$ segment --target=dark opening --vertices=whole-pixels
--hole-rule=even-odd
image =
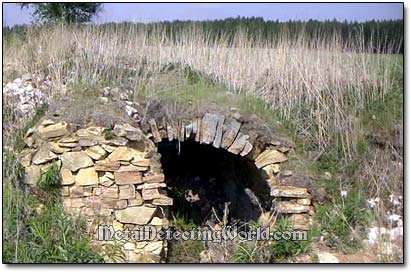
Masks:
[[[230,223],[254,221],[258,219],[261,213],[269,207],[269,188],[259,169],[257,169],[252,161],[239,155],[235,155],[224,149],[216,148],[211,145],[201,144],[192,140],[181,142],[174,141],[170,142],[164,141],[158,145],[158,149],[161,155],[161,161],[166,180],[169,195],[175,200],[172,210],[174,214],[184,215],[192,220],[197,224],[202,224],[209,220],[216,220],[215,215],[222,219],[225,208],[228,203],[228,219]]]

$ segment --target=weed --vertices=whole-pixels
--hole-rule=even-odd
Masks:
[[[205,249],[203,241],[191,240],[183,241],[185,240],[171,240],[168,245],[169,251],[168,249],[167,262],[170,263],[198,263],[200,260],[200,253]],[[192,220],[187,219],[184,215],[178,213],[172,220],[171,224],[176,230],[183,231],[188,231],[200,226],[195,224]]]
[[[285,259],[309,252],[315,231],[311,230],[306,240],[296,241],[298,240],[282,240],[274,241],[271,250],[271,255],[272,261],[276,262],[280,262],[285,260]],[[281,218],[277,220],[276,231],[282,232],[293,231],[293,230],[289,224],[288,220],[285,218]]]
[[[245,242],[241,242],[243,243],[239,243],[236,251],[233,257],[233,262],[236,263],[256,263],[257,261],[258,251],[256,246],[255,243]]]
[[[114,138],[113,130],[111,129],[105,129],[103,132],[104,139],[109,140]]]
[[[326,233],[327,242],[329,246],[344,252],[351,252],[361,247],[362,236],[361,235],[361,229],[367,226],[375,215],[365,207],[366,200],[364,192],[360,190],[353,190],[348,192],[346,197],[335,197],[332,203],[321,205],[317,208],[316,217],[321,226],[322,231]]]

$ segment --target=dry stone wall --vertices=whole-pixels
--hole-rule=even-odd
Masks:
[[[117,124],[112,128],[105,128],[91,125],[80,128],[67,122],[60,116],[44,119],[35,127],[29,130],[24,140],[27,146],[21,153],[20,161],[26,170],[26,183],[36,192],[38,179],[51,165],[56,164],[59,168],[61,179],[61,197],[66,213],[72,216],[81,216],[86,220],[89,232],[95,236],[98,224],[112,225],[115,230],[134,229],[142,225],[151,225],[157,229],[169,228],[168,207],[173,205],[173,199],[167,195],[165,178],[161,168],[160,157],[156,145],[164,140],[194,140],[202,144],[208,144],[254,161],[256,166],[264,176],[271,191],[269,198],[273,201],[272,211],[288,216],[296,229],[307,229],[310,223],[310,216],[313,212],[311,197],[306,188],[280,185],[278,181],[279,174],[287,172],[281,171],[281,164],[287,160],[287,153],[291,147],[280,141],[257,143],[259,137],[251,137],[242,128],[242,123],[234,118],[215,113],[205,113],[202,117],[187,121],[172,120],[164,118],[149,118],[146,123],[148,129],[143,129],[139,123],[127,124]],[[139,241],[122,243],[122,249],[126,257],[126,262],[163,262],[167,253],[167,241]],[[111,244],[100,242],[99,246],[103,249]]]

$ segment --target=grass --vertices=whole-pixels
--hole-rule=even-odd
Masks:
[[[322,150],[336,141],[344,151],[345,159],[349,159],[355,151],[356,140],[359,133],[357,116],[362,107],[378,98],[382,98],[397,84],[398,78],[391,70],[402,70],[401,58],[380,54],[372,54],[375,48],[380,48],[378,41],[365,48],[361,43],[361,38],[342,43],[341,33],[336,33],[332,40],[319,37],[311,41],[303,32],[297,40],[289,40],[287,36],[279,37],[279,42],[272,44],[259,44],[245,38],[247,33],[239,32],[234,35],[235,47],[231,47],[223,36],[220,40],[208,40],[208,35],[196,29],[182,33],[178,43],[173,42],[161,27],[150,33],[144,28],[130,24],[114,30],[93,25],[81,27],[62,25],[29,28],[22,34],[17,34],[6,41],[4,55],[6,63],[15,63],[22,71],[44,71],[54,79],[57,87],[70,74],[70,81],[75,82],[125,84],[135,90],[144,90],[151,76],[163,71],[169,67],[181,66],[188,69],[188,76],[190,83],[197,82],[199,74],[212,81],[223,84],[230,90],[254,95],[264,101],[275,110],[280,112],[282,117],[294,123],[299,135],[303,135],[316,143],[315,147]],[[386,48],[388,53],[397,52],[395,47]],[[54,90],[59,93],[59,87]],[[22,59],[28,60],[20,63]]]
[[[361,190],[353,190],[347,192],[347,197],[342,197],[342,196],[333,198],[331,202],[319,207],[316,212],[316,218],[320,225],[325,237],[327,246],[334,248],[345,253],[352,253],[362,247],[362,241],[364,238],[364,229],[375,219],[375,214],[366,208],[365,193]]]
[[[59,173],[54,165],[43,175],[39,182],[43,195],[51,195],[53,196],[40,199],[18,188],[14,188],[9,182],[5,182],[3,186],[3,218],[4,224],[3,243],[4,247],[3,254],[3,262],[8,263],[98,263],[103,262],[102,257],[97,254],[89,245],[90,240],[85,234],[85,225],[83,221],[68,218],[64,214],[62,205],[55,196],[56,191],[59,183]]]
[[[274,241],[273,245],[271,249],[271,257],[274,262],[280,262],[299,255],[309,253],[311,249],[312,242],[317,230],[313,227],[308,233],[308,239],[304,241],[282,240]],[[287,232],[292,230],[286,218],[282,218],[278,220],[277,225],[276,231]]]
[[[203,241],[189,240],[185,241],[181,240],[177,241],[171,240],[173,241],[169,241],[168,246],[167,263],[200,263],[200,254],[205,248]],[[171,222],[171,226],[176,230],[181,231],[189,231],[196,228],[200,227],[182,213],[176,213]]]
[[[318,235],[318,230],[314,227],[308,231],[307,240],[303,241],[284,240],[272,241],[243,241],[239,243],[232,257],[232,262],[237,263],[279,263],[286,262],[294,257],[304,254],[309,254],[311,251],[311,247],[314,240]],[[282,217],[277,219],[275,223],[275,231],[283,232],[293,231],[287,219]],[[249,224],[253,228],[260,226],[259,224]]]
[[[360,116],[362,133],[358,140],[356,155],[349,161],[345,161],[340,146],[333,145],[312,165],[311,169],[317,176],[321,177],[317,183],[318,187],[325,188],[330,198],[330,202],[319,206],[316,215],[323,231],[327,233],[326,242],[332,247],[344,252],[352,252],[362,247],[361,241],[366,238],[365,229],[376,222],[382,226],[389,208],[388,200],[390,194],[403,195],[402,156],[401,151],[390,146],[397,144],[398,133],[403,129],[403,89],[399,86],[388,91],[384,98],[377,99],[366,106]],[[366,208],[366,199],[379,197],[382,201],[377,212]],[[341,190],[347,190],[347,198],[341,197]],[[331,178],[322,178],[325,172],[330,173]],[[386,147],[381,146],[375,142],[389,143]]]

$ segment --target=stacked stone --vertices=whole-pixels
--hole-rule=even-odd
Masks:
[[[227,118],[223,115],[212,113],[205,113],[202,118],[197,118],[188,122],[162,119],[158,121],[151,119],[147,122],[149,123],[153,141],[157,143],[162,141],[163,139],[184,141],[189,139],[193,139],[202,144],[210,144],[217,148],[224,148],[229,152],[243,156],[250,156],[254,161],[257,168],[262,170],[271,191],[270,195],[274,198],[273,202],[274,210],[279,215],[288,217],[290,222],[294,229],[307,230],[311,224],[314,211],[311,201],[311,196],[305,187],[291,186],[284,186],[279,184],[280,165],[287,160],[287,154],[291,148],[291,146],[281,141],[274,141],[270,143],[263,149],[257,149],[257,146],[252,144],[250,137],[246,133],[241,131],[242,123],[234,118]]]
[[[242,156],[248,155],[252,151],[253,146],[249,140],[251,138],[247,135],[244,135],[240,130],[241,126],[240,122],[233,118],[227,118],[223,115],[212,113],[205,113],[202,118],[196,118],[190,121],[165,120],[165,117],[158,121],[151,119],[148,122],[151,132],[153,140],[156,143],[161,142],[163,139],[183,141],[191,139],[203,144],[209,144],[216,148],[223,148],[234,154],[238,154]]]
[[[44,120],[36,129],[30,129],[25,138],[25,142],[29,148],[22,151],[21,164],[26,167],[27,183],[35,189],[40,176],[53,164],[57,164],[60,170],[62,190],[61,194],[65,210],[70,215],[83,217],[87,221],[90,233],[95,234],[99,224],[113,226],[117,230],[127,229],[131,230],[136,229],[141,225],[151,225],[157,229],[168,227],[167,212],[166,207],[173,204],[172,199],[166,195],[164,179],[154,143],[145,137],[141,130],[128,124],[116,125],[112,132],[112,137],[105,137],[105,128],[92,126],[71,132],[69,124],[52,120]],[[166,253],[166,241],[135,241],[123,243],[123,249],[127,262],[159,262]]]
[[[111,130],[91,125],[85,128],[78,129],[74,126],[56,118],[43,120],[38,126],[29,130],[24,140],[28,147],[21,152],[20,162],[26,168],[27,182],[35,191],[40,175],[56,163],[61,175],[63,205],[68,214],[84,217],[88,223],[89,231],[94,234],[99,224],[111,225],[117,230],[132,230],[147,224],[159,229],[168,227],[168,206],[173,205],[173,199],[167,196],[164,178],[156,145],[164,139],[181,141],[192,140],[218,148],[222,148],[236,155],[244,156],[253,161],[264,177],[271,192],[270,196],[273,200],[273,212],[287,216],[295,229],[308,229],[313,211],[310,195],[305,187],[280,185],[279,177],[288,171],[281,171],[281,164],[287,161],[287,153],[292,147],[280,141],[266,143],[248,135],[249,131],[243,128],[243,124],[238,118],[212,113],[205,113],[202,117],[187,121],[165,119],[148,119],[149,132],[143,133],[139,126],[134,127],[129,124],[118,124]],[[122,243],[127,262],[160,262],[167,253],[167,241],[140,241]]]
[[[270,194],[273,198],[273,208],[277,215],[287,217],[289,222],[294,229],[301,230],[308,230],[313,220],[311,216],[314,214],[314,208],[312,205],[312,197],[308,192],[306,187],[293,186],[289,185],[281,185],[279,181],[280,176],[288,176],[292,175],[292,171],[281,171],[281,163],[287,160],[286,154],[290,149],[290,147],[284,146],[277,142],[273,144],[270,148],[261,153],[256,159],[256,166],[262,169],[268,177],[267,182],[270,188]]]

